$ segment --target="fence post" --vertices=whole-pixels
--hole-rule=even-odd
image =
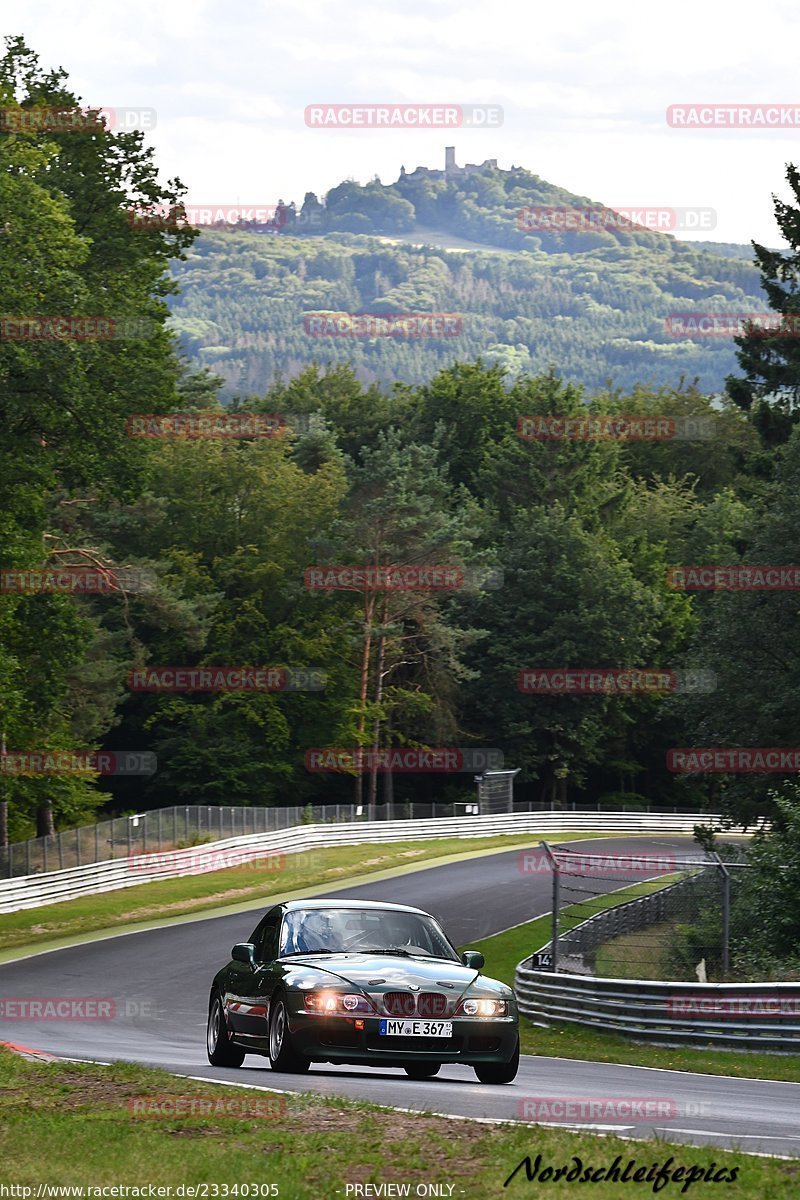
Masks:
[[[159,807],[157,817],[157,834],[158,850],[161,851],[162,847],[162,811]]]
[[[543,841],[541,843],[547,854],[552,870],[552,922],[551,945],[552,971],[557,973],[558,965],[559,910],[560,906],[560,875],[558,862],[547,842]]]
[[[729,970],[730,911],[730,873],[716,851],[714,857],[722,875],[722,939],[721,958],[723,979],[727,977]]]

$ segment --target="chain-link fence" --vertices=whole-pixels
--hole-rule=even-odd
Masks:
[[[366,819],[366,807],[352,804],[329,804],[287,807],[245,806],[178,806],[110,819],[89,825],[0,847],[0,878],[9,878],[68,868],[136,854],[162,851],[233,836],[284,829],[304,822],[349,821]],[[389,808],[379,804],[375,811],[376,819],[408,820],[473,815],[487,815],[497,809],[491,804],[455,800],[447,803],[422,803],[396,800]],[[499,811],[527,812],[552,810],[552,805],[531,801],[513,801],[512,808],[505,799]],[[563,811],[627,811],[624,805],[573,804]],[[674,807],[650,807],[649,812],[677,813],[681,810]],[[630,811],[641,811],[635,804]]]
[[[745,877],[743,855],[729,851],[726,861],[697,849],[661,855],[585,854],[544,845],[539,867],[553,871],[553,917],[551,942],[534,956],[535,967],[623,979],[719,981],[729,978],[731,938],[736,936],[737,896]]]

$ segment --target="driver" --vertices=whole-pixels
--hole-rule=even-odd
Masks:
[[[312,952],[316,950],[335,949],[333,934],[330,918],[323,912],[313,910],[303,913],[299,928],[295,935],[295,943],[297,950],[304,952]]]
[[[390,944],[400,948],[414,944],[416,940],[416,923],[404,915],[398,915],[392,914],[385,926]]]

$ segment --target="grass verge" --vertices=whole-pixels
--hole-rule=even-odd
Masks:
[[[38,1185],[145,1188],[127,1195],[148,1195],[148,1185],[196,1195],[237,1197],[277,1195],[283,1200],[317,1200],[358,1195],[351,1186],[361,1184],[360,1196],[382,1194],[365,1185],[408,1185],[409,1193],[460,1198],[574,1194],[574,1184],[562,1178],[543,1189],[530,1187],[523,1167],[505,1189],[503,1184],[523,1160],[541,1155],[540,1167],[572,1166],[575,1155],[584,1169],[608,1167],[619,1154],[621,1171],[633,1159],[637,1168],[670,1163],[669,1170],[696,1165],[705,1170],[714,1162],[723,1182],[735,1171],[735,1181],[723,1189],[703,1180],[690,1186],[693,1200],[719,1196],[790,1200],[800,1188],[800,1163],[751,1157],[737,1152],[665,1145],[662,1141],[632,1142],[521,1124],[491,1125],[402,1112],[311,1094],[275,1094],[195,1082],[137,1066],[30,1062],[0,1048],[0,1159],[3,1183],[36,1189]],[[617,1200],[621,1183],[599,1181],[591,1187],[592,1200]],[[404,1077],[387,1085],[392,1099],[402,1106]],[[663,1197],[682,1195],[680,1178],[660,1191]],[[191,1104],[204,1106],[196,1115],[174,1115],[178,1103],[186,1114]],[[429,1190],[434,1183],[442,1190],[417,1192],[418,1184]],[[137,1115],[136,1104],[149,1115]]]
[[[96,932],[196,914],[209,909],[229,908],[230,912],[278,899],[307,888],[358,882],[361,876],[415,869],[418,865],[445,858],[464,858],[481,851],[501,851],[536,844],[540,835],[515,835],[474,838],[454,838],[334,847],[274,857],[271,866],[264,867],[258,860],[235,868],[138,885],[40,907],[0,915],[0,960],[11,955],[1,953],[19,947],[43,946],[58,940]],[[564,842],[605,836],[599,832],[548,833],[549,839]]]

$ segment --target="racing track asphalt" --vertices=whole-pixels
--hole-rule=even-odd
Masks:
[[[316,1065],[302,1078],[271,1072],[267,1060],[249,1055],[242,1070],[211,1068],[205,1056],[205,1021],[210,980],[236,942],[246,940],[261,915],[255,905],[253,911],[207,918],[55,950],[0,965],[0,997],[114,997],[117,1007],[113,1021],[0,1020],[0,1039],[77,1059],[136,1061],[194,1077],[279,1090],[310,1091],[450,1115],[505,1120],[531,1120],[532,1107],[542,1100],[648,1100],[660,1106],[611,1116],[581,1110],[573,1125],[635,1137],[659,1136],[672,1142],[742,1149],[789,1156],[800,1156],[800,1084],[741,1079],[574,1060],[523,1056],[518,1077],[512,1086],[480,1086],[470,1068],[445,1066],[434,1080],[413,1082],[402,1071]],[[455,943],[462,946],[545,913],[552,906],[550,873],[522,873],[517,850],[448,864],[325,894],[414,904],[437,915]],[[569,842],[571,849],[614,854],[697,854],[690,839],[662,835]],[[619,877],[609,878],[608,891],[620,886]]]

